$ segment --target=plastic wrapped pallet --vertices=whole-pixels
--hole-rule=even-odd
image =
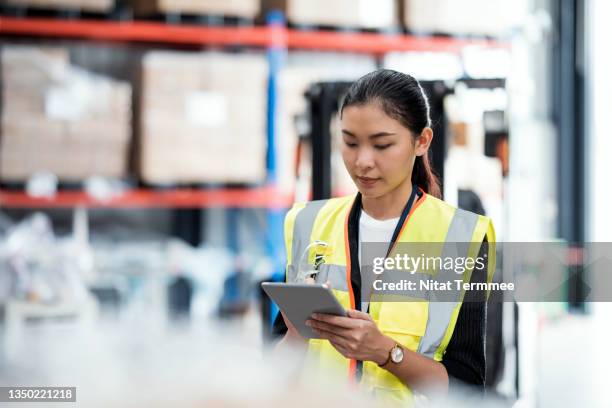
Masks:
[[[129,84],[93,74],[70,65],[67,50],[31,47],[6,47],[2,50],[3,106],[1,129],[0,160],[0,178],[5,181],[18,182],[25,181],[37,172],[51,172],[63,181],[80,181],[90,176],[121,177],[126,176],[128,150],[131,133],[131,88]]]
[[[514,27],[520,25],[528,9],[528,2],[524,0],[513,1],[495,0],[465,0],[461,1],[451,0],[402,0],[404,25],[411,31],[419,33],[432,33],[437,32],[461,35],[478,35],[501,36],[505,35]]]
[[[254,19],[258,16],[260,8],[259,0],[129,0],[136,14],[141,15],[160,13],[177,13],[192,14],[219,15],[239,17]]]
[[[265,181],[267,81],[268,66],[262,54],[231,54],[211,52],[197,54],[176,52],[152,52],[144,57],[142,80],[143,86],[140,135],[140,172],[144,181],[153,184],[188,183],[256,183]]]
[[[20,6],[36,8],[55,9],[75,9],[93,12],[103,12],[111,10],[115,4],[115,0],[5,0],[8,5]]]
[[[381,29],[394,28],[398,22],[397,6],[395,0],[262,0],[263,10],[279,9],[283,11],[291,23],[301,25],[316,25],[341,26],[361,28],[374,28]]]

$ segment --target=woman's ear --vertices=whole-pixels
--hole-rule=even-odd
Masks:
[[[433,137],[433,132],[430,127],[426,127],[416,139],[415,148],[415,152],[416,156],[422,156],[426,154],[432,141]]]

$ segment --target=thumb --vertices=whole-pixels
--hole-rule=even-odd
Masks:
[[[330,280],[327,280],[324,285],[326,288],[331,289],[332,289],[332,285]]]
[[[348,310],[347,311],[348,317],[357,319],[366,320],[372,320],[371,316],[367,313],[358,310],[350,309]]]

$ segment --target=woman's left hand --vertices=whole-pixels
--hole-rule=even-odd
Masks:
[[[382,364],[386,361],[389,354],[389,350],[395,345],[394,341],[380,332],[377,327],[371,316],[367,313],[355,310],[347,310],[348,317],[337,316],[325,314],[313,314],[306,324],[312,328],[321,338],[329,340],[333,347],[344,356],[347,358],[365,361],[372,361],[378,364]]]

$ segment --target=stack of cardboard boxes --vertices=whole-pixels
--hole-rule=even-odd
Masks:
[[[370,28],[383,29],[396,27],[398,23],[396,0],[131,0],[130,3],[138,16],[157,13],[175,13],[234,16],[254,19],[258,17],[263,21],[267,12],[274,9],[283,11],[291,23],[301,25],[314,25],[347,26],[355,28]]]
[[[55,9],[76,9],[93,12],[103,12],[111,10],[114,6],[116,0],[6,0],[6,3],[10,5],[38,8]]]
[[[462,35],[481,35],[496,36],[505,35],[514,27],[520,25],[527,12],[528,2],[523,0],[517,1],[493,0],[464,0],[460,1],[452,0],[402,0],[402,18],[405,26],[413,32],[421,33],[444,33]]]
[[[254,19],[259,15],[260,9],[260,5],[259,0],[130,0],[130,3],[137,15],[172,13],[223,15]]]
[[[268,12],[275,9],[283,11],[288,21],[294,25],[347,27],[385,30],[397,28],[401,23],[410,30],[417,33],[443,33],[459,35],[483,35],[496,36],[508,34],[509,30],[521,24],[527,12],[529,2],[525,0],[509,1],[501,0],[302,0],[127,0],[126,4],[132,8],[137,16],[168,13],[230,16],[263,20]],[[114,7],[115,0],[6,0],[7,4],[34,7],[80,9],[86,11],[108,11]]]
[[[398,23],[397,16],[397,5],[395,0],[262,0],[262,9],[267,10],[277,9],[283,11],[287,17],[288,21],[294,24],[301,25],[346,26],[348,27],[359,28],[387,29],[396,27]]]
[[[68,50],[31,47],[5,47],[2,51],[2,107],[0,158],[0,180],[18,182],[25,181],[36,172],[51,172],[63,181],[79,181],[91,176],[122,177],[126,175],[128,150],[131,133],[131,88],[129,84],[92,74],[70,64]]]
[[[200,53],[152,52],[144,57],[142,80],[143,89],[140,124],[140,175],[145,182],[153,184],[188,183],[257,183],[265,180],[266,170],[266,113],[268,64],[263,55],[246,53],[236,54],[212,52]]]

